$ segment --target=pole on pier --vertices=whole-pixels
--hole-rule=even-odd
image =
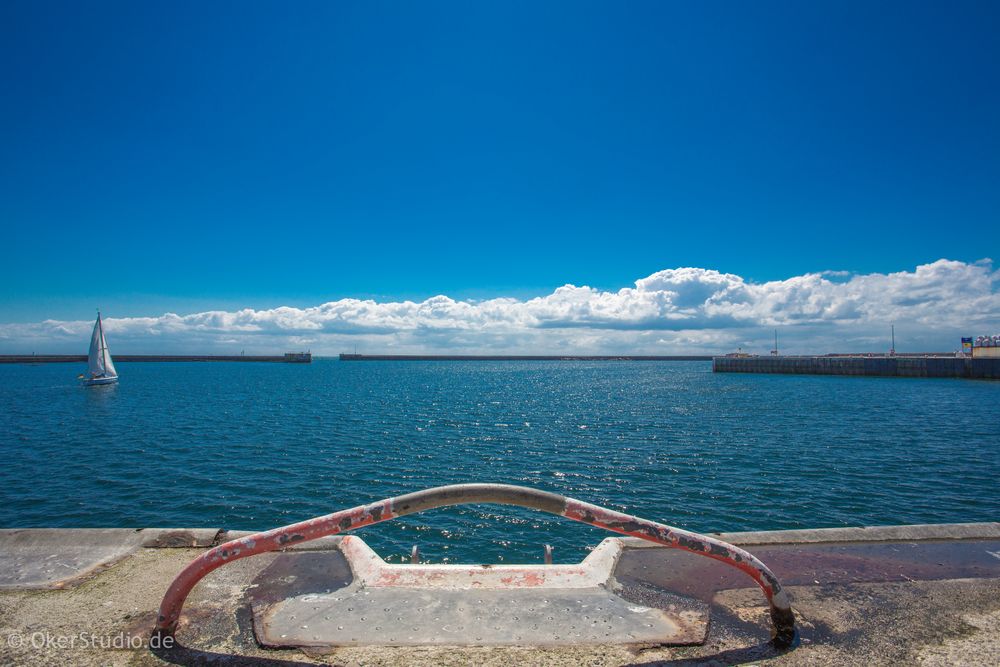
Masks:
[[[891,341],[890,356],[895,356],[895,348],[894,327],[894,323],[891,327]]]

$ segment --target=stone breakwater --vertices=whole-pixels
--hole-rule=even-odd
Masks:
[[[287,353],[282,355],[113,355],[113,362],[259,362],[311,363],[312,358],[310,353]],[[87,355],[0,355],[0,363],[27,364],[52,363],[75,363],[87,361]]]
[[[857,356],[772,356],[768,357],[713,357],[713,372],[833,375],[897,377],[1000,379],[1000,359],[983,358],[924,356],[885,356],[879,357]]]

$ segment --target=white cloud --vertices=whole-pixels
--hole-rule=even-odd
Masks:
[[[584,286],[565,285],[544,296],[526,300],[499,298],[481,301],[457,301],[441,294],[423,301],[378,302],[371,300],[343,299],[308,308],[282,307],[264,310],[216,311],[106,320],[106,332],[116,352],[271,352],[308,347],[319,354],[351,350],[356,345],[365,352],[624,353],[664,354],[727,351],[737,346],[767,348],[776,327],[788,352],[864,351],[885,349],[888,324],[896,324],[900,350],[952,350],[958,346],[958,336],[1000,331],[1000,271],[994,271],[991,260],[967,263],[942,259],[907,272],[853,275],[831,270],[757,284],[736,275],[694,267],[667,269],[636,281],[634,286],[607,292]],[[0,347],[6,352],[77,350],[85,347],[92,323],[48,320],[36,324],[0,324]]]

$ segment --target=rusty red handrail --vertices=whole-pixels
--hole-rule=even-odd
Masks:
[[[774,644],[781,648],[790,646],[795,636],[795,620],[786,594],[778,580],[764,564],[747,551],[717,539],[650,521],[563,496],[530,488],[503,484],[462,484],[438,487],[376,502],[233,540],[212,548],[191,562],[172,582],[162,600],[154,632],[171,637],[176,630],[183,604],[193,587],[207,574],[228,562],[284,548],[290,545],[344,532],[391,519],[439,507],[462,504],[485,503],[522,506],[554,514],[619,533],[715,559],[740,569],[758,584],[769,602]]]

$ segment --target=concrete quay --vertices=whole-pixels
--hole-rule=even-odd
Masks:
[[[726,373],[757,373],[835,375],[887,377],[965,378],[970,379],[1000,379],[1000,358],[974,358],[950,356],[865,356],[828,355],[824,356],[736,356],[716,357],[712,358],[713,372]]]
[[[1000,664],[1000,523],[826,529],[723,534],[718,537],[749,549],[772,568],[791,597],[800,632],[798,645],[781,652],[771,646],[766,604],[755,584],[741,573],[712,560],[630,538],[608,538],[580,565],[532,566],[565,570],[555,578],[586,575],[577,588],[569,579],[552,587],[503,590],[503,566],[471,566],[479,578],[495,584],[417,592],[407,583],[393,591],[378,586],[413,571],[450,568],[442,565],[388,565],[356,536],[331,537],[233,562],[208,575],[194,590],[185,607],[174,647],[147,646],[161,596],[182,568],[209,547],[244,534],[216,529],[21,529],[0,530],[0,663],[7,665],[66,664],[93,665],[221,664],[282,666],[312,664],[363,665],[709,665],[759,663],[790,665]],[[555,633],[578,623],[599,628],[628,624],[675,599],[687,624],[686,646],[666,646],[648,641],[546,643],[511,640],[493,628],[516,622],[535,613],[537,629]],[[437,614],[414,610],[396,620],[396,604],[432,605],[468,626],[457,633],[455,625],[405,646],[390,640],[390,633],[412,624],[428,634]],[[321,632],[357,631],[355,644],[312,640]],[[270,649],[259,639],[267,634],[302,645]],[[620,605],[599,611],[591,603]]]

